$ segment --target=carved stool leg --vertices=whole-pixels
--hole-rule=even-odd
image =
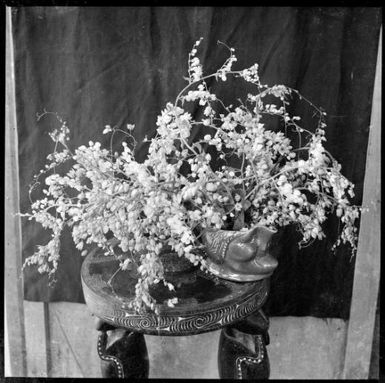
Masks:
[[[147,349],[143,334],[133,332],[127,329],[114,327],[99,320],[97,323],[97,330],[99,331],[98,344],[98,353],[101,360],[102,377],[106,378],[148,378],[149,368],[149,363]]]
[[[230,326],[225,327],[221,332],[219,341],[218,360],[219,374],[221,379],[269,379],[270,367],[266,347],[269,343],[269,338],[268,331],[269,323],[268,319],[263,312],[260,310],[245,319]]]

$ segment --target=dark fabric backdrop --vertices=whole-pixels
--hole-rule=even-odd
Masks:
[[[173,100],[186,83],[183,78],[187,73],[187,57],[195,40],[204,36],[199,55],[207,73],[219,67],[227,57],[228,51],[217,44],[217,39],[235,48],[238,59],[234,69],[242,69],[258,61],[263,82],[269,84],[282,83],[298,89],[303,95],[328,112],[327,147],[341,164],[344,175],[356,184],[356,203],[361,204],[378,40],[381,21],[381,8],[295,8],[253,7],[249,8],[173,7],[21,7],[13,9],[13,26],[15,53],[17,116],[19,142],[20,198],[21,212],[29,208],[28,187],[34,174],[44,166],[46,156],[53,148],[47,132],[59,125],[52,115],[37,122],[36,113],[45,110],[56,112],[67,120],[71,130],[72,148],[93,140],[106,144],[107,136],[101,135],[104,125],[136,123],[136,139],[140,142],[145,135],[152,136],[156,128],[156,116],[169,100]],[[334,256],[330,251],[337,223],[333,220],[325,228],[328,238],[300,251],[296,245],[296,236],[289,227],[286,231],[279,267],[271,279],[271,294],[267,307],[269,315],[306,315],[348,318],[354,268],[349,249],[342,246]],[[25,300],[83,302],[79,271],[82,259],[72,243],[69,232],[64,234],[62,256],[55,287],[48,287],[47,280],[30,267],[25,272]],[[23,219],[23,257],[33,254],[36,245],[45,243],[49,235],[36,224]],[[146,157],[147,144],[139,144],[138,159],[142,160]],[[298,113],[305,113],[305,122],[310,121],[310,114],[299,105],[293,109]],[[230,103],[233,91],[219,93]],[[212,88],[220,90],[220,84],[211,83]],[[233,85],[243,92],[239,82]]]

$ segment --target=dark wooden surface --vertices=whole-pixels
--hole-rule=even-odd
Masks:
[[[176,291],[170,291],[162,283],[152,286],[151,293],[159,305],[159,316],[152,312],[146,312],[139,315],[127,306],[133,298],[136,280],[132,273],[128,271],[119,271],[113,279],[110,287],[107,282],[118,268],[118,261],[110,257],[104,256],[101,251],[93,251],[88,255],[83,264],[81,273],[84,296],[87,304],[92,313],[104,321],[118,327],[122,327],[152,335],[190,335],[215,330],[239,321],[262,307],[268,295],[269,285],[268,279],[254,282],[233,282],[217,278],[196,268],[184,273],[174,274],[171,279],[176,287]],[[167,299],[177,297],[179,301],[174,307],[168,307],[165,303]]]

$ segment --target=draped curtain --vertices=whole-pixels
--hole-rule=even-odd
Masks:
[[[36,173],[44,167],[46,156],[54,149],[48,133],[60,124],[52,114],[38,120],[37,115],[45,110],[56,113],[66,120],[71,132],[70,146],[74,148],[91,140],[109,146],[109,138],[101,133],[106,124],[122,126],[130,122],[136,125],[137,159],[143,162],[149,145],[142,142],[144,136],[153,137],[156,127],[156,117],[169,101],[173,101],[186,82],[188,52],[199,37],[204,37],[198,55],[206,72],[210,73],[221,66],[229,52],[216,42],[219,40],[234,48],[238,59],[234,69],[242,69],[259,62],[262,83],[271,84],[284,84],[297,89],[307,98],[327,111],[327,148],[342,165],[342,173],[356,185],[354,203],[361,204],[378,40],[381,23],[381,9],[369,7],[235,7],[16,7],[12,9],[15,65],[16,100],[19,152],[20,210],[25,213],[30,207],[28,187]],[[332,219],[325,227],[327,238],[301,250],[297,246],[297,236],[290,227],[285,230],[278,268],[271,279],[271,292],[267,306],[269,315],[306,315],[347,318],[349,313],[354,267],[349,248],[340,247],[334,255],[330,250],[335,239],[338,222]],[[73,243],[69,232],[64,232],[62,240],[61,258],[55,284],[49,287],[47,278],[32,267],[24,270],[25,299],[36,301],[61,301],[84,302],[80,279],[80,267],[83,260]],[[22,219],[23,258],[31,255],[39,244],[45,244],[50,235],[34,222]],[[228,103],[237,101],[231,97],[247,90],[239,81],[227,89],[214,81],[208,85]],[[311,125],[311,114],[300,104],[294,104],[293,113],[303,115],[303,122]],[[39,191],[34,191],[33,198],[39,197]],[[114,147],[120,148],[118,136]],[[194,131],[193,136],[203,133]]]

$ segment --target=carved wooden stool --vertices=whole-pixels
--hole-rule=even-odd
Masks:
[[[100,319],[96,325],[99,332],[98,353],[102,361],[102,377],[137,378],[148,378],[149,366],[147,350],[143,334],[175,336],[193,335],[223,328],[220,335],[218,355],[219,378],[248,379],[267,379],[269,375],[269,361],[265,346],[269,343],[268,330],[269,323],[261,308],[267,299],[269,288],[269,279],[252,282],[234,282],[221,279],[195,268],[187,272],[174,274],[172,282],[177,290],[171,293],[162,283],[155,286],[151,293],[160,305],[159,315],[150,312],[139,315],[127,307],[127,303],[134,295],[136,280],[126,271],[117,273],[113,279],[110,287],[107,282],[118,268],[118,261],[105,256],[101,252],[95,251],[89,254],[83,263],[81,274],[84,296],[90,311]],[[172,308],[162,303],[175,296],[179,299],[178,304]]]

